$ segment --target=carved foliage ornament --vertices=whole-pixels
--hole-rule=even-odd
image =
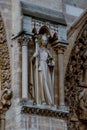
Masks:
[[[11,104],[10,100],[12,95],[11,88],[11,82],[10,67],[10,61],[8,51],[7,43],[6,39],[6,35],[3,22],[2,20],[1,13],[0,15],[0,113],[4,112],[8,109]]]
[[[83,91],[84,87],[81,87],[80,83],[81,83],[84,77],[83,75],[83,71],[84,71],[86,67],[87,57],[86,53],[87,51],[87,25],[86,25],[83,30],[82,32],[77,39],[76,43],[75,41],[75,46],[73,47],[69,61],[67,68],[66,74],[65,77],[65,98],[66,106],[67,104],[70,108],[70,119],[72,118],[75,113],[78,117],[79,113],[79,109],[78,109],[80,104],[79,103],[79,96],[82,91]]]

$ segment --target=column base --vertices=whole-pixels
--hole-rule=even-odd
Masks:
[[[59,105],[58,108],[59,109],[63,111],[69,111],[69,107],[64,105]]]

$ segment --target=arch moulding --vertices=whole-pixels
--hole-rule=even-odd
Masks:
[[[83,28],[87,22],[87,8],[82,14],[72,25],[72,27],[71,25],[67,32],[67,36],[69,45],[68,46],[66,50],[64,56],[65,54],[65,66],[64,70],[66,73],[67,66],[69,59],[72,49],[73,48],[77,38],[83,30]]]
[[[68,124],[69,130],[73,129],[75,130],[79,129],[80,130],[86,130],[87,128],[86,121],[87,123],[87,10],[86,10],[76,23],[72,26],[68,32],[68,34],[69,44],[73,44],[68,46],[70,47],[71,46],[68,57],[65,74],[65,98],[66,106],[67,104],[70,108],[69,125]],[[74,36],[75,34],[75,38]]]
[[[10,61],[8,49],[7,44],[5,29],[4,24],[0,13],[0,114],[2,114],[6,112],[11,105],[11,99],[12,95],[11,88],[11,80],[10,65]]]

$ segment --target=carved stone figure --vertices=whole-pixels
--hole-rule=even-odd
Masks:
[[[87,121],[87,90],[85,89],[80,93],[79,98],[79,110],[78,108],[79,112],[79,116],[80,120],[85,121]]]
[[[46,34],[42,34],[44,35],[40,35],[38,39],[39,40],[35,40],[36,48],[35,52],[34,53],[32,58],[33,68],[34,72],[33,70],[33,75],[31,75],[33,78],[33,82],[32,82],[34,86],[34,94],[35,102],[38,104],[42,104],[53,105],[54,103],[54,96],[53,91],[54,93],[53,89],[54,91],[54,65],[55,65],[51,54],[49,50],[47,49],[48,39]]]
[[[73,122],[69,125],[71,125],[70,128],[70,130],[80,130],[79,127],[79,123],[77,122]]]

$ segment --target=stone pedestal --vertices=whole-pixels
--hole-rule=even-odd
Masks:
[[[12,106],[12,112],[10,116],[9,117],[9,123],[7,122],[6,126],[6,130],[14,129],[15,130],[29,130],[27,129],[32,130],[67,130],[67,121],[69,112],[68,109],[66,110],[53,107],[48,105],[44,105],[38,106],[39,105],[34,105],[28,100],[24,101],[26,100],[22,100],[20,101],[15,101],[14,106],[13,108]]]

